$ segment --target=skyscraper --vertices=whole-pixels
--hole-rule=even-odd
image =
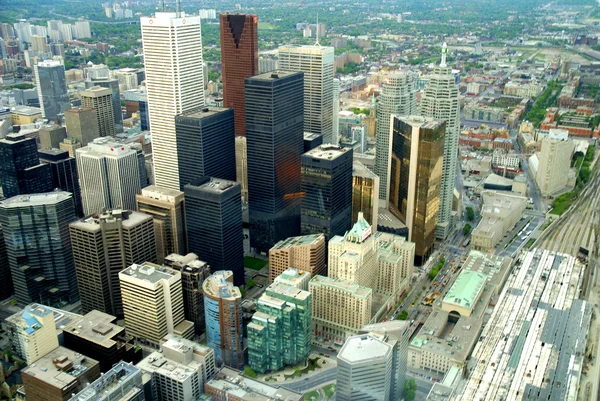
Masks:
[[[415,263],[419,265],[424,262],[432,251],[436,236],[437,220],[440,202],[440,188],[443,165],[444,149],[445,122],[439,122],[427,117],[412,116],[404,117],[393,116],[392,129],[392,142],[389,166],[389,210],[408,227],[409,234],[408,240],[415,243]]]
[[[567,173],[571,165],[571,156],[573,152],[573,141],[569,140],[568,130],[550,129],[548,135],[541,140],[541,149],[538,155],[539,159],[538,168],[536,174],[536,181],[542,195],[546,196],[555,193],[568,185],[569,177]]]
[[[385,201],[379,206],[386,207],[389,199],[389,187],[390,177],[388,176],[389,168],[389,156],[391,152],[391,141],[390,120],[392,114],[401,115],[412,115],[416,113],[416,99],[413,78],[410,74],[402,72],[395,72],[386,77],[383,84],[383,89],[379,99],[379,104],[376,112],[377,116],[376,139],[376,155],[374,173],[380,178],[379,193],[379,199]]]
[[[109,136],[115,136],[116,130],[115,132],[114,114],[112,94],[110,89],[97,86],[92,87],[80,92],[82,103],[83,106],[96,110],[96,115],[98,123],[100,137]]]
[[[71,224],[69,228],[77,277],[79,285],[82,308],[85,313],[96,309],[119,317],[123,317],[123,309],[119,284],[119,272],[135,263],[156,262],[156,255],[153,224],[152,218],[148,215],[141,213],[119,210],[110,210],[97,217],[89,217]]]
[[[248,193],[251,246],[266,253],[276,242],[300,233],[301,168],[300,157],[303,152],[303,98],[297,95],[303,91],[303,72],[283,72],[264,73],[245,80],[246,116],[246,129],[248,164]]]
[[[71,107],[66,84],[65,70],[64,66],[59,61],[53,60],[46,60],[40,62],[34,66],[34,70],[37,90],[43,117],[49,120],[54,120],[60,114]]]
[[[210,265],[212,272],[225,269],[233,271],[235,285],[244,285],[243,238],[241,200],[241,188],[238,182],[209,177],[203,177],[185,186],[184,190],[185,196],[188,246],[190,251],[196,254]]]
[[[217,107],[204,107],[175,116],[175,125],[177,141],[177,156],[178,160],[180,191],[187,184],[201,177],[210,176],[232,181],[236,181],[234,117],[234,110]]]
[[[200,17],[181,17],[173,12],[157,12],[155,17],[141,17],[141,25],[143,46],[150,126],[153,138],[153,149],[155,184],[161,187],[179,190],[180,188],[176,133],[174,117],[178,115],[204,105],[202,42]]]
[[[336,399],[347,401],[363,399],[374,401],[391,401],[392,372],[393,356],[393,347],[378,337],[367,334],[361,334],[347,339],[337,357],[337,362]]]
[[[440,65],[435,68],[426,85],[422,94],[420,106],[421,115],[434,118],[438,121],[446,121],[443,168],[440,195],[440,204],[436,236],[444,240],[452,230],[454,224],[452,216],[452,204],[457,170],[458,150],[458,141],[460,130],[460,105],[459,92],[452,69],[446,65],[446,57],[447,47],[445,42],[442,48],[442,59]]]
[[[83,209],[81,197],[81,192],[78,173],[75,158],[69,156],[68,150],[52,149],[40,149],[38,153],[41,163],[50,165],[52,177],[52,187],[68,192],[72,192],[76,215],[83,218]]]
[[[247,161],[247,144],[246,137],[240,136],[236,136],[235,141],[235,146],[236,174],[236,180],[241,186],[242,202],[247,204],[248,198],[248,184]]]
[[[249,366],[254,370],[261,373],[269,371],[279,371],[286,365],[294,365],[305,362],[311,350],[311,295],[308,291],[282,284],[274,283],[267,288],[265,292],[257,301],[257,310],[247,327],[248,333],[248,346]]]
[[[334,47],[321,47],[318,43],[314,45],[300,46],[284,46],[279,48],[279,69],[285,71],[297,71],[304,72],[304,131],[322,135],[324,144],[334,142],[333,133],[333,103]]]
[[[235,134],[244,136],[246,132],[245,117],[244,79],[259,74],[258,65],[258,16],[248,14],[220,14],[220,33],[223,91],[223,106],[235,109]]]
[[[87,146],[76,151],[76,157],[80,180],[83,207],[85,216],[100,212],[104,209],[120,208],[134,210],[136,205],[135,197],[141,190],[140,169],[138,153],[127,145],[113,142],[108,138],[99,138]]]
[[[4,138],[0,139],[0,176],[2,187],[3,197],[8,198],[21,194],[30,194],[48,192],[53,190],[51,169],[49,165],[41,164],[38,155],[36,142],[34,138],[27,138],[24,134],[19,133],[15,134],[9,134]]]
[[[100,128],[96,110],[88,107],[79,107],[66,110],[64,115],[67,132],[70,138],[77,140],[82,146],[86,146],[96,138],[100,137]]]
[[[372,227],[373,231],[377,231],[379,202],[379,177],[372,172],[360,162],[354,160],[353,164],[352,177],[352,224],[355,224],[358,219],[359,213],[362,212],[365,219]]]
[[[27,304],[33,301],[51,305],[63,302],[72,303],[79,300],[78,289],[68,229],[68,224],[76,219],[72,195],[66,192],[58,191],[33,195],[20,195],[0,202],[0,223],[4,235],[16,298],[19,302]]]
[[[337,78],[333,80],[333,109],[332,132],[332,143],[338,144],[339,140],[339,113],[340,109],[339,104],[340,86],[340,82]]]
[[[149,186],[142,189],[141,194],[136,195],[137,211],[152,216],[154,223],[154,228],[156,244],[157,259],[158,263],[163,263],[165,257],[173,253],[184,255],[187,249],[186,232],[184,192],[162,188],[155,186]]]
[[[244,364],[242,318],[242,297],[238,288],[232,284],[233,275],[232,271],[217,271],[204,281],[203,285],[206,323],[206,335],[207,345],[214,350],[216,360],[226,365],[240,370]]]
[[[135,264],[125,269],[119,273],[120,285],[125,319],[125,327],[129,334],[140,340],[156,347],[160,345],[163,338],[169,334],[175,334],[188,339],[192,339],[194,332],[194,323],[184,319],[184,311],[181,278],[181,274],[173,270],[151,263],[146,262],[139,265]]]
[[[40,149],[46,149],[59,148],[59,144],[67,137],[66,128],[58,125],[54,125],[50,126],[45,126],[39,129],[39,133],[40,145]]]
[[[121,108],[120,83],[118,79],[109,79],[108,76],[104,77],[90,77],[92,79],[85,81],[86,90],[96,86],[99,86],[103,88],[110,89],[112,98],[113,110],[114,123],[116,132],[122,132],[122,128],[123,124]]]
[[[304,195],[301,208],[301,231],[303,235],[323,233],[327,241],[335,235],[342,235],[351,228],[352,212],[352,159],[353,153],[352,149],[329,144],[320,146],[306,153],[301,156],[302,172],[302,184],[301,188]]]
[[[5,241],[2,233],[2,229],[0,225],[0,293],[10,295],[14,294],[14,289],[12,279]]]
[[[294,237],[290,237],[278,242],[269,251],[269,277],[271,282],[274,282],[275,278],[291,267],[297,268],[310,273],[311,277],[317,275],[326,275],[327,272],[325,259],[326,247],[325,235],[321,234],[313,234],[304,236]]]
[[[206,262],[199,260],[197,255],[190,253],[186,255],[171,254],[166,257],[164,261],[164,265],[182,274],[182,281],[184,308],[185,318],[194,323],[196,333],[200,335],[204,333],[205,323],[204,293],[202,287],[203,282],[211,275],[210,268]]]

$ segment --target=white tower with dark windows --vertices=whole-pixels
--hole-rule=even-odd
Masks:
[[[394,72],[386,77],[383,84],[383,89],[379,99],[376,115],[377,120],[376,137],[376,156],[374,169],[374,173],[378,175],[380,179],[379,196],[380,201],[380,206],[387,206],[389,198],[389,185],[390,179],[389,175],[391,146],[392,145],[390,123],[392,115],[413,115],[417,112],[415,89],[413,76],[407,72]]]
[[[458,143],[460,128],[460,108],[459,91],[450,67],[446,64],[447,46],[444,42],[442,49],[442,57],[440,65],[435,68],[424,89],[421,100],[421,116],[432,117],[438,121],[446,121],[446,131],[444,147],[444,156],[440,197],[440,203],[436,233],[437,238],[445,239],[452,230],[453,225],[452,218],[453,191],[455,186],[458,152]]]
[[[175,116],[204,105],[202,40],[200,16],[186,16],[179,12],[157,12],[154,17],[141,17],[141,24],[149,115],[153,152],[155,180],[156,185],[165,188],[179,190],[179,173],[175,127]]]

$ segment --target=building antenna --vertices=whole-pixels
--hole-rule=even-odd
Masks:
[[[440,67],[447,67],[446,59],[447,55],[447,45],[445,41],[442,46],[442,53]]]
[[[179,18],[181,17],[180,0],[176,0],[176,17]]]
[[[162,0],[162,10],[164,13],[165,9],[165,2],[166,1]]]
[[[318,13],[317,11],[316,26],[316,39],[315,46],[319,46],[320,48],[319,35],[319,26],[318,17]]]

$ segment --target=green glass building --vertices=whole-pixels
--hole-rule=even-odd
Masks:
[[[310,352],[311,336],[311,295],[308,291],[278,283],[275,283],[268,287],[257,303],[257,311],[253,316],[252,321],[248,326],[248,350],[250,367],[257,372],[277,371],[288,365],[294,365],[306,360]]]

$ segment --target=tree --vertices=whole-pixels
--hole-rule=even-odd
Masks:
[[[408,317],[408,312],[404,310],[397,316],[396,320],[406,320]]]
[[[412,401],[415,399],[416,395],[416,381],[413,379],[408,379],[405,381],[404,388],[404,399],[407,401]]]
[[[475,217],[474,211],[472,207],[466,207],[467,215],[469,221],[473,221]]]
[[[246,365],[243,370],[244,375],[245,375],[251,378],[255,378],[258,376],[256,372],[253,369]]]
[[[464,225],[463,230],[463,235],[466,236],[471,230],[471,225],[467,223],[467,224]]]

